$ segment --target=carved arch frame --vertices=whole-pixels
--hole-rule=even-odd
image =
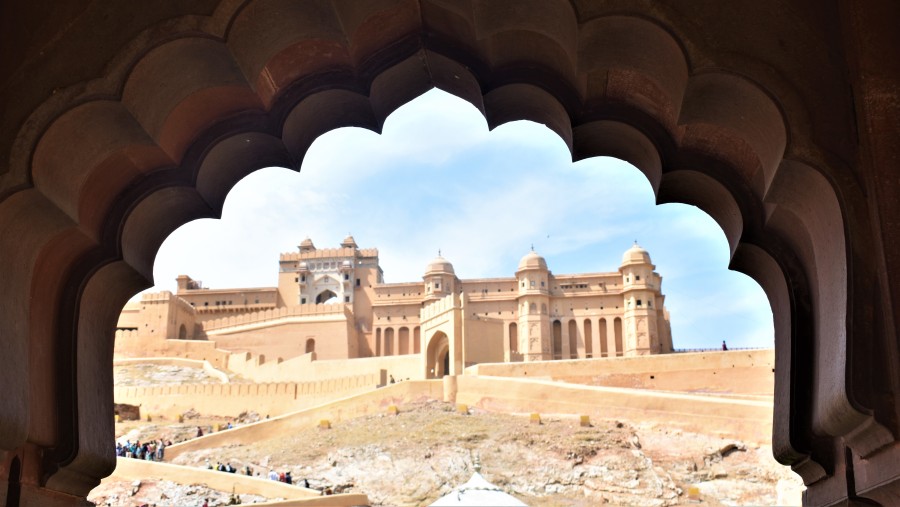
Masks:
[[[5,336],[0,351],[7,359],[0,380],[11,394],[0,399],[0,462],[39,452],[38,486],[81,498],[114,467],[112,419],[96,416],[112,412],[112,331],[118,310],[133,293],[152,285],[152,261],[163,240],[178,226],[201,217],[219,217],[228,191],[246,174],[274,164],[299,170],[306,150],[321,133],[348,125],[378,130],[393,110],[434,86],[466,99],[484,114],[491,128],[519,118],[544,123],[568,145],[574,160],[603,155],[625,159],[645,173],[660,203],[681,202],[701,207],[721,225],[732,251],[731,268],[748,274],[764,287],[776,319],[776,395],[773,446],[777,458],[797,471],[809,486],[838,473],[854,459],[874,456],[897,438],[897,407],[869,388],[884,383],[896,393],[898,380],[885,374],[897,370],[897,351],[877,339],[879,324],[865,317],[879,307],[867,252],[866,199],[839,160],[808,141],[808,119],[788,87],[773,89],[731,69],[694,69],[690,37],[647,17],[616,15],[580,20],[568,2],[548,1],[519,12],[519,19],[491,15],[492,3],[454,10],[434,3],[412,10],[375,2],[361,17],[329,4],[276,1],[223,2],[213,16],[186,18],[143,34],[122,50],[104,77],[56,95],[39,108],[16,140],[7,189],[0,202],[1,290],[21,296],[0,306]],[[860,361],[875,354],[885,363],[872,367]],[[872,499],[893,498],[873,489]]]

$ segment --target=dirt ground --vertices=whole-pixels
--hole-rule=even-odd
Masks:
[[[596,421],[589,427],[581,427],[576,417],[544,416],[541,425],[532,424],[527,417],[475,411],[467,415],[457,413],[454,406],[436,401],[402,407],[399,416],[383,414],[337,423],[329,431],[313,427],[288,435],[280,435],[250,444],[207,449],[180,456],[174,463],[202,467],[208,462],[227,461],[239,469],[247,465],[263,476],[270,470],[291,471],[296,481],[306,479],[313,488],[366,493],[375,506],[426,505],[470,478],[476,458],[482,463],[482,476],[533,507],[560,505],[585,506],[601,504],[663,506],[689,504],[714,505],[776,505],[799,504],[800,479],[773,460],[769,446],[749,447],[741,442],[649,426],[639,427],[620,421]]]

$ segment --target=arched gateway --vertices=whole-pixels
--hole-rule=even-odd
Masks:
[[[490,127],[521,118],[546,124],[569,145],[575,159],[608,154],[629,161],[645,173],[659,202],[683,202],[701,207],[721,225],[732,251],[732,268],[750,274],[766,291],[775,316],[776,381],[773,447],[777,458],[803,476],[811,504],[869,501],[892,505],[900,496],[900,357],[895,319],[900,315],[900,259],[891,245],[900,244],[899,121],[900,66],[883,56],[897,53],[900,6],[893,1],[807,3],[747,0],[719,10],[706,1],[647,4],[634,2],[485,0],[462,3],[414,0],[360,2],[186,1],[136,9],[131,2],[74,3],[66,15],[47,17],[43,4],[11,2],[0,7],[0,28],[8,36],[0,63],[0,356],[0,494],[17,496],[27,505],[76,505],[112,467],[112,331],[119,308],[134,293],[151,285],[153,258],[163,239],[178,226],[199,217],[219,216],[227,192],[247,173],[271,165],[299,168],[307,148],[320,134],[344,125],[378,129],[390,112],[429,88],[438,87],[464,98],[484,113]],[[20,480],[9,475],[21,464]]]

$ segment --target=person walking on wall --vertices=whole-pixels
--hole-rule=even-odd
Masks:
[[[723,351],[727,351],[728,349],[725,340],[723,340],[722,343],[722,349]]]

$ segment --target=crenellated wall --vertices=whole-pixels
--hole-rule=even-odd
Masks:
[[[337,304],[307,304],[255,312],[247,314],[208,320],[201,324],[202,330],[211,336],[221,334],[234,333],[257,328],[261,325],[271,325],[280,320],[286,320],[292,317],[298,317],[302,316],[305,320],[311,317],[319,317],[330,316],[347,318],[352,316],[351,306],[342,303]]]
[[[236,416],[245,411],[254,411],[262,415],[278,415],[299,410],[337,398],[374,390],[382,381],[380,374],[362,374],[315,381],[256,384],[252,383],[210,384],[185,384],[172,386],[114,387],[114,398],[117,403],[140,405],[142,413],[153,416],[158,415],[175,418],[180,414],[192,409],[204,414],[227,416]]]
[[[393,356],[336,360],[317,360],[313,354],[306,354],[285,360],[246,353],[230,354],[227,364],[228,370],[255,382],[305,382],[338,378],[346,372],[351,371],[359,375],[381,375],[383,371],[386,380],[392,375],[395,379],[421,379],[422,359],[420,355]]]

